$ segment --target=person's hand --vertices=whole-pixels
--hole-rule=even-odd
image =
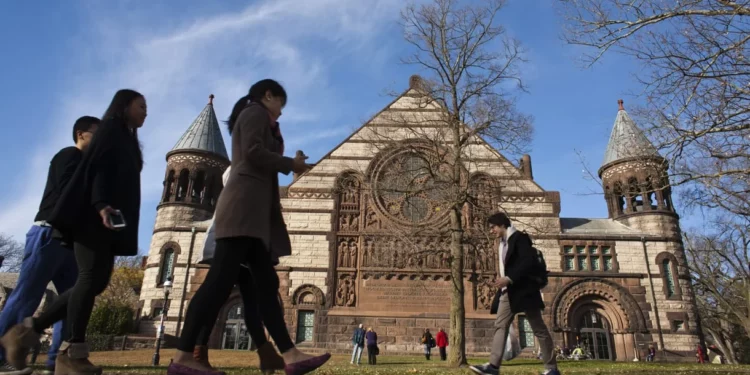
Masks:
[[[489,283],[492,287],[499,288],[503,288],[508,286],[509,284],[509,280],[505,277],[499,277]]]
[[[109,218],[110,214],[115,213],[116,213],[116,210],[109,206],[105,207],[99,211],[100,216],[102,219],[103,225],[107,228],[111,230],[115,230],[115,229],[112,225]]]
[[[293,170],[294,173],[300,174],[305,172],[313,167],[305,162],[309,158],[300,150],[298,150],[294,159]]]

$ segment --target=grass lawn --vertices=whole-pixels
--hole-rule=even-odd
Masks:
[[[567,361],[559,363],[562,374],[596,375],[623,374],[666,375],[750,374],[750,366],[710,365],[666,363],[626,362],[580,361]],[[362,365],[358,367],[349,364],[350,356],[335,356],[328,364],[314,373],[318,375],[381,374],[405,375],[416,374],[428,375],[449,374],[473,374],[469,369],[449,368],[439,361],[432,360],[428,362],[422,356],[378,356],[378,366]],[[153,350],[95,352],[90,355],[93,363],[105,366],[104,374],[166,374],[166,367],[150,367]],[[210,351],[210,357],[213,365],[221,368],[230,374],[261,374],[257,369],[257,355],[253,352],[219,351]],[[503,374],[526,375],[538,374],[542,368],[540,361],[528,360],[512,360],[503,365]],[[174,352],[173,348],[161,351],[162,365],[167,366]],[[472,364],[485,362],[483,359],[471,359]],[[40,356],[36,363],[44,364],[44,356]],[[366,364],[366,355],[363,360]]]

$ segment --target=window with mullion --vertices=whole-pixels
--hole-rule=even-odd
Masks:
[[[614,271],[614,252],[612,246],[596,245],[590,245],[565,244],[562,250],[562,267],[563,271],[574,272],[609,272]]]

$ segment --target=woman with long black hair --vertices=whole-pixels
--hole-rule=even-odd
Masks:
[[[232,156],[230,177],[218,200],[214,219],[216,243],[215,254],[204,282],[191,300],[175,358],[167,371],[170,375],[220,374],[193,359],[193,352],[201,330],[206,326],[215,322],[221,307],[227,299],[233,286],[237,282],[241,265],[246,264],[255,287],[256,306],[245,306],[246,310],[255,308],[259,309],[265,326],[284,359],[286,375],[299,375],[308,373],[321,366],[330,358],[330,354],[314,357],[300,352],[292,342],[285,324],[283,310],[278,301],[279,280],[273,265],[272,253],[283,255],[291,254],[291,244],[282,215],[279,191],[278,173],[303,173],[310,168],[302,154],[294,158],[284,157],[283,139],[276,121],[286,103],[287,95],[282,86],[275,81],[268,79],[257,82],[251,87],[248,94],[236,103],[227,123],[232,139]]]
[[[102,371],[101,367],[95,366],[88,360],[89,349],[86,343],[86,332],[96,296],[106,289],[113,270],[115,256],[132,256],[137,254],[138,244],[138,227],[140,211],[140,173],[144,163],[136,131],[143,126],[147,113],[145,98],[138,92],[125,89],[117,92],[103,117],[100,125],[71,180],[64,190],[48,222],[73,239],[75,256],[79,271],[76,285],[61,295],[37,318],[26,318],[23,323],[12,328],[0,341],[5,348],[9,362],[25,363],[25,356],[44,330],[59,320],[67,318],[63,333],[65,338],[57,359],[55,374],[99,375]]]

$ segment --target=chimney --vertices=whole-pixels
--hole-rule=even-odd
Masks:
[[[531,161],[530,155],[526,154],[524,155],[523,155],[520,161],[520,168],[524,176],[528,178],[533,180],[533,175]]]

